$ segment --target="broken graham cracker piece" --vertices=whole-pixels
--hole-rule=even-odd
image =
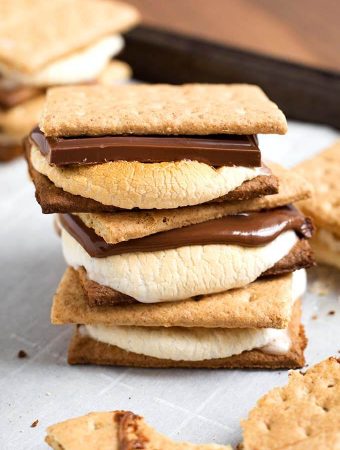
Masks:
[[[138,416],[131,412],[127,411],[112,411],[108,412],[93,412],[83,416],[67,420],[48,427],[45,442],[55,450],[130,450],[134,449],[149,450],[232,450],[230,446],[223,446],[215,444],[194,444],[182,442],[176,442],[165,436],[159,433],[147,424],[142,417]]]
[[[90,306],[113,306],[120,305],[122,306],[140,302],[129,296],[106,286],[101,285],[96,282],[88,279],[85,268],[81,268],[77,270],[82,287],[86,297],[87,301]],[[262,274],[261,278],[267,277],[278,276],[288,273],[291,273],[299,269],[312,267],[314,264],[314,257],[308,241],[304,240],[299,240],[288,254],[274,265],[274,266]]]
[[[308,369],[305,374],[298,371],[290,372],[287,386],[274,389],[259,400],[254,408],[249,414],[248,418],[242,422],[244,438],[243,445],[243,450],[273,450],[278,449],[311,450],[334,450],[340,448],[340,360],[330,358]]]
[[[340,169],[339,163],[340,147],[340,139],[329,148],[312,158],[303,162],[296,166],[295,170],[311,183],[315,189],[311,198],[298,203],[299,208],[312,217],[318,227],[326,229],[333,233],[340,239],[340,191],[339,187]]]
[[[139,303],[112,306],[90,306],[81,285],[78,272],[68,267],[61,281],[54,297],[51,315],[52,324],[92,324],[97,323],[109,325],[136,326],[161,326],[204,327],[215,328],[219,327],[230,328],[282,328],[286,327],[290,319],[292,307],[292,280],[291,275],[256,281],[246,287],[212,295],[202,296],[197,300],[191,299],[175,302],[167,302],[151,304],[145,304]]]
[[[77,50],[85,47],[108,35],[122,32],[137,24],[139,17],[135,8],[125,3],[111,0],[53,0],[53,2],[38,2],[33,9],[31,2],[13,2],[14,6],[8,6],[4,12],[9,18],[5,21],[6,15],[2,15],[4,22],[0,28],[0,40],[8,45],[0,45],[0,62],[9,68],[28,73],[32,73],[40,69],[45,65]]]
[[[68,360],[69,364],[89,364],[157,368],[209,368],[213,369],[222,368],[262,368],[267,369],[290,368],[302,367],[305,362],[303,352],[307,342],[304,334],[304,330],[300,321],[301,317],[300,302],[296,301],[294,306],[291,320],[289,324],[288,331],[292,342],[290,350],[286,354],[278,355],[267,354],[259,350],[244,351],[243,353],[229,357],[223,358],[199,361],[175,361],[166,359],[162,359],[126,351],[116,346],[104,344],[91,338],[83,331],[81,326],[76,327],[75,334],[71,340],[68,352]]]
[[[140,84],[116,87],[100,86],[62,87],[53,88],[48,91],[46,104],[39,126],[46,136],[62,136],[135,134],[139,135],[154,134],[172,135],[244,134],[273,133],[284,134],[287,130],[286,118],[275,104],[271,102],[261,89],[255,85],[239,84],[190,84],[179,86],[162,84],[156,85]]]
[[[307,198],[311,195],[311,187],[301,176],[276,164],[267,164],[279,180],[279,193],[248,200],[217,203],[212,203],[169,210],[152,210],[118,211],[113,214],[94,213],[90,214],[83,213],[77,214],[86,226],[91,228],[108,243],[114,244],[119,242],[143,237],[156,233],[211,220],[246,211],[259,211],[263,209],[271,209],[282,206]]]

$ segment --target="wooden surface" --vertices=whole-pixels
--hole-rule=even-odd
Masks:
[[[206,38],[231,45],[235,45],[245,49],[255,51],[321,68],[326,68],[340,71],[340,0],[335,0],[127,0],[132,4],[136,5],[142,13],[144,23],[164,27],[171,30]]]

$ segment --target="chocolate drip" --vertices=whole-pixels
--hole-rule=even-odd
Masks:
[[[151,163],[168,162],[184,160],[193,160],[205,163],[215,167],[224,166],[236,166],[257,167],[261,166],[261,154],[258,144],[256,135],[221,135],[199,136],[139,136],[133,135],[81,137],[70,137],[64,138],[47,137],[37,128],[32,131],[30,138],[40,151],[47,159],[49,163],[59,166],[74,164],[82,165],[103,163],[110,161],[137,161],[145,163]]]
[[[78,217],[70,214],[59,215],[61,224],[82,246],[90,256],[98,258],[127,253],[148,252],[170,249],[193,245],[228,244],[250,247],[262,246],[272,241],[281,233],[288,230],[294,230],[301,238],[311,238],[313,227],[311,221],[293,207],[283,207],[266,211],[244,213],[233,215],[159,233],[140,238],[114,244],[109,244],[101,237],[96,234],[92,228],[88,228]]]

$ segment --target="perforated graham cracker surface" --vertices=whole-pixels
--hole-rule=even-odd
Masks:
[[[312,198],[299,203],[299,207],[307,214],[311,216],[319,227],[323,227],[330,231],[340,238],[340,145],[340,141],[337,141],[336,143],[313,158],[303,162],[296,167],[297,172],[306,178],[315,188]]]
[[[309,197],[312,191],[310,184],[299,175],[276,164],[267,164],[279,179],[279,193],[249,200],[233,202],[227,202],[216,204],[208,204],[171,210],[162,210],[122,212],[115,212],[111,214],[95,213],[80,213],[79,216],[86,225],[91,228],[108,243],[114,243],[146,236],[155,233],[198,223],[232,214],[248,211],[257,211],[263,209],[269,209],[281,206]]]
[[[190,84],[179,86],[161,84],[157,85],[140,84],[115,87],[99,86],[66,87],[52,88],[48,91],[46,104],[39,128],[48,136],[139,134],[197,134],[201,135],[214,134],[232,134],[285,133],[287,129],[285,117],[275,104],[271,102],[261,89],[255,85],[237,84],[224,85]]]
[[[46,441],[54,450],[130,450],[134,449],[147,450],[154,450],[158,449],[167,450],[233,450],[228,446],[224,446],[213,444],[194,444],[182,442],[176,442],[165,436],[159,433],[148,425],[143,418],[128,411],[112,411],[108,412],[93,412],[83,416],[67,420],[48,427]]]
[[[264,327],[281,328],[286,327],[290,318],[292,304],[291,295],[291,274],[266,280],[257,281],[244,288],[203,297],[198,301],[192,299],[176,302],[169,302],[154,304],[129,304],[122,306],[104,306],[90,307],[82,289],[77,272],[68,267],[54,297],[51,315],[52,324],[65,324],[69,323],[80,324],[102,323],[116,325],[156,326],[213,327],[238,328]]]
[[[0,63],[4,64],[11,68],[30,73],[41,68],[46,64],[72,52],[88,45],[105,36],[122,32],[135,25],[138,20],[138,12],[131,6],[122,2],[111,0],[59,0],[47,1],[35,0],[9,1],[5,0],[4,7],[1,3],[0,46]]]
[[[290,373],[288,385],[281,388],[275,388],[258,401],[257,405],[250,413],[247,419],[243,421],[242,426],[244,433],[243,450],[273,450],[277,449],[306,450],[336,450],[340,448],[340,361],[334,358],[330,358],[311,368],[304,375],[297,371]]]

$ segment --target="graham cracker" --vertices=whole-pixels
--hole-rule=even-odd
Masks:
[[[340,269],[340,255],[339,251],[335,248],[325,244],[319,237],[319,231],[317,231],[310,241],[316,261],[320,264],[324,264],[332,266]]]
[[[90,213],[97,212],[106,212],[127,211],[114,206],[102,204],[95,200],[78,195],[74,195],[67,192],[53,184],[47,177],[36,171],[32,165],[30,158],[30,144],[26,139],[26,157],[28,164],[30,174],[36,190],[36,198],[42,209],[42,212],[46,214],[53,213],[67,213],[86,212]],[[216,199],[212,202],[217,203],[236,201],[243,201],[265,195],[276,194],[278,182],[275,176],[259,176],[251,180],[246,181],[240,186],[226,195]],[[188,208],[180,208],[172,211],[181,211]],[[172,210],[161,210],[170,212]],[[152,210],[153,213],[158,210]],[[145,211],[146,215],[150,213]],[[141,220],[136,217],[137,221]],[[142,210],[134,210],[140,212]]]
[[[122,61],[116,60],[112,60],[104,69],[99,75],[96,80],[100,84],[107,85],[111,85],[118,82],[126,81],[132,77],[132,70],[130,66],[126,63]]]
[[[291,275],[256,281],[246,287],[217,294],[202,296],[197,300],[191,299],[175,302],[169,302],[149,304],[138,303],[112,306],[90,306],[81,285],[78,273],[73,268],[68,268],[63,276],[53,300],[51,315],[51,322],[56,325],[73,323],[74,324],[92,324],[97,323],[109,325],[160,326],[202,327],[215,328],[219,327],[230,328],[285,328],[290,320],[292,306]]]
[[[300,239],[289,253],[272,267],[262,274],[262,277],[275,276],[293,272],[300,269],[304,268],[306,269],[315,266],[315,261],[314,254],[310,245],[309,240]]]
[[[98,283],[89,279],[84,268],[77,269],[79,279],[86,297],[87,301],[90,306],[109,306],[122,305],[122,306],[133,303],[139,303],[138,301],[131,297],[106,286],[101,285]],[[287,273],[291,273],[299,269],[312,267],[315,263],[314,260],[314,256],[308,241],[304,240],[300,240],[295,245],[291,251],[271,268],[264,272],[261,277],[262,278],[282,275]]]
[[[15,1],[13,6],[7,6],[2,13],[2,24],[0,28],[0,43],[4,43],[0,48],[0,62],[9,68],[28,73],[32,73],[45,65],[77,50],[83,48],[108,35],[123,32],[136,24],[139,17],[135,8],[122,2],[111,0],[55,0],[51,1]]]
[[[279,180],[279,193],[272,195],[262,196],[254,199],[235,201],[226,201],[222,203],[212,203],[169,210],[154,210],[118,211],[113,214],[92,213],[87,215],[84,210],[79,216],[88,227],[93,228],[97,235],[101,236],[106,242],[114,244],[119,242],[142,237],[156,233],[211,220],[246,211],[258,211],[264,209],[270,209],[292,203],[309,197],[312,191],[311,186],[299,175],[276,164],[267,164]],[[42,189],[38,189],[38,180],[36,186],[37,193],[42,193]],[[241,185],[255,182],[256,178]]]
[[[310,182],[315,188],[312,198],[297,204],[304,212],[312,217],[318,227],[325,228],[336,235],[340,240],[340,191],[339,187],[340,171],[339,161],[340,149],[340,140],[313,158],[303,162],[296,167],[296,170]]]
[[[130,450],[134,449],[147,450],[153,450],[157,449],[166,450],[232,450],[230,446],[224,446],[213,444],[194,444],[183,442],[176,442],[172,440],[164,435],[159,433],[145,422],[144,418],[136,415],[128,411],[112,411],[108,412],[93,412],[80,417],[67,420],[48,427],[45,440],[49,446],[56,450]]]
[[[294,306],[291,320],[288,328],[292,343],[291,348],[287,354],[283,355],[275,355],[267,354],[259,350],[246,351],[240,354],[225,358],[200,361],[175,361],[164,359],[160,359],[144,355],[128,352],[115,346],[104,344],[93,339],[87,335],[82,334],[81,328],[77,327],[74,335],[70,343],[68,353],[68,360],[69,364],[88,364],[156,368],[208,368],[212,369],[223,368],[233,369],[256,368],[270,369],[287,368],[295,368],[302,367],[305,363],[303,352],[307,342],[304,333],[304,329],[300,322],[301,311],[300,310],[300,303],[296,302]]]
[[[309,369],[304,374],[298,371],[290,372],[287,386],[272,390],[258,401],[256,406],[250,412],[248,418],[242,422],[244,437],[243,446],[244,450],[270,450],[281,449],[308,450],[335,450],[340,448],[340,360],[331,357]]]
[[[286,120],[283,114],[258,86],[243,84],[189,84],[180,86],[161,84],[156,85],[140,84],[116,87],[100,86],[60,87],[52,88],[48,91],[46,104],[39,126],[46,136],[62,136],[136,134],[140,135],[151,134],[175,135],[182,134],[197,135],[220,134],[247,134],[270,133],[284,134],[287,130]]]
[[[4,133],[22,138],[29,133],[38,122],[45,99],[45,95],[39,95],[7,110],[0,112],[0,127]]]

